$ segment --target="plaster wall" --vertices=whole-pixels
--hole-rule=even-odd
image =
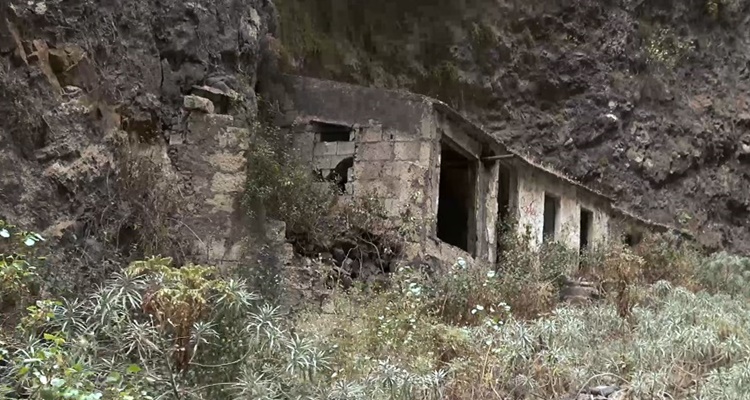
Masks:
[[[515,210],[519,233],[523,234],[528,231],[531,235],[532,245],[540,245],[543,241],[544,209],[545,193],[559,199],[559,204],[555,234],[555,239],[572,249],[577,249],[580,245],[581,207],[593,212],[590,241],[592,245],[600,244],[607,240],[609,233],[609,224],[608,205],[604,202],[576,186],[568,184],[546,172],[521,165],[516,165],[518,202]]]

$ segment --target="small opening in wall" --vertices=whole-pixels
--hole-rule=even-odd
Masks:
[[[560,202],[559,198],[550,195],[545,193],[544,201],[543,222],[543,241],[548,241],[555,240],[555,237],[557,230],[559,206]]]
[[[448,144],[443,141],[441,149],[440,175],[437,226],[437,235],[440,240],[469,252],[473,251],[475,237],[473,233],[476,213],[474,200],[476,183],[476,164],[455,150]]]
[[[580,237],[579,241],[580,251],[582,253],[588,249],[593,238],[593,212],[584,208],[581,208],[580,213]]]
[[[347,188],[346,184],[349,183],[349,176],[350,170],[353,166],[354,157],[347,157],[338,163],[332,171],[329,174],[326,178],[331,181],[335,183],[339,189],[341,193],[347,193]]]
[[[642,236],[640,233],[636,232],[629,232],[624,235],[623,240],[624,244],[625,244],[630,247],[634,247],[638,245],[641,241],[642,240]]]
[[[505,224],[509,223],[511,196],[511,169],[501,165],[499,168],[498,187],[498,218],[501,223]]]
[[[351,140],[351,133],[353,132],[353,128],[348,126],[314,121],[310,122],[311,127],[318,137],[318,142],[347,142]]]

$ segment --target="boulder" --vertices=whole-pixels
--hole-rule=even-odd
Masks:
[[[196,111],[208,114],[214,114],[214,104],[209,99],[202,97],[193,95],[189,95],[184,97],[184,101],[183,106],[185,110],[192,111]]]

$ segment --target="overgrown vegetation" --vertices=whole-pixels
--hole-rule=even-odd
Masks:
[[[288,238],[294,245],[297,253],[311,256],[330,251],[335,246],[343,247],[347,251],[356,251],[360,253],[377,253],[379,260],[383,254],[398,251],[401,238],[409,238],[419,234],[418,222],[411,215],[410,210],[404,210],[399,220],[405,223],[398,226],[398,231],[389,232],[393,226],[381,198],[364,196],[341,201],[339,189],[334,182],[316,174],[308,165],[299,160],[291,135],[265,122],[255,123],[254,143],[248,154],[247,178],[244,203],[251,217],[259,221],[269,218],[285,221]]]
[[[372,287],[362,283],[334,294],[323,309],[289,316],[249,291],[242,280],[207,266],[173,266],[169,258],[156,257],[134,262],[93,291],[77,299],[54,299],[33,288],[44,283],[36,272],[41,237],[2,222],[0,236],[3,315],[26,308],[23,318],[7,320],[0,336],[0,385],[5,398],[58,399],[387,399],[557,398],[597,384],[616,384],[626,388],[624,399],[741,399],[750,388],[747,376],[750,349],[748,295],[742,284],[748,277],[748,259],[722,253],[703,258],[666,236],[651,237],[632,250],[616,245],[590,252],[579,270],[571,269],[572,254],[553,244],[539,252],[528,249],[524,237],[509,238],[499,268],[489,270],[461,259],[441,273],[418,266],[399,266],[387,286]],[[590,306],[578,307],[557,303],[557,283],[561,274],[596,277],[603,282],[604,300]]]
[[[283,133],[280,129],[265,123],[256,123],[253,147],[248,153],[247,178],[245,197],[245,203],[252,216],[262,220],[267,217],[283,220],[287,223],[287,228],[290,232],[303,233],[312,237],[320,237],[328,228],[325,219],[320,217],[330,213],[335,201],[335,186],[322,180],[316,180],[309,166],[301,163],[291,145],[292,141],[291,136]]]

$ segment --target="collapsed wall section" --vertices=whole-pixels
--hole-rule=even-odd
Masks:
[[[239,262],[241,250],[240,242],[243,236],[240,226],[244,219],[240,201],[244,187],[246,162],[245,155],[250,139],[250,130],[237,127],[232,116],[197,112],[193,112],[188,116],[186,133],[173,135],[170,139],[170,147],[173,153],[173,162],[184,180],[186,189],[185,198],[186,215],[183,220],[187,230],[192,232],[196,258],[213,265],[222,266],[235,265]]]
[[[429,172],[436,158],[434,117],[430,100],[418,95],[349,85],[336,82],[289,76],[286,82],[287,94],[290,100],[285,111],[284,123],[293,135],[294,147],[298,150],[301,160],[309,164],[321,177],[333,180],[341,189],[342,200],[346,201],[358,198],[378,199],[395,224],[403,222],[402,217],[407,213],[415,220],[422,220],[431,214],[432,206],[426,194],[433,183]],[[426,233],[423,224],[417,224],[419,228],[412,239],[416,242],[424,240]]]

